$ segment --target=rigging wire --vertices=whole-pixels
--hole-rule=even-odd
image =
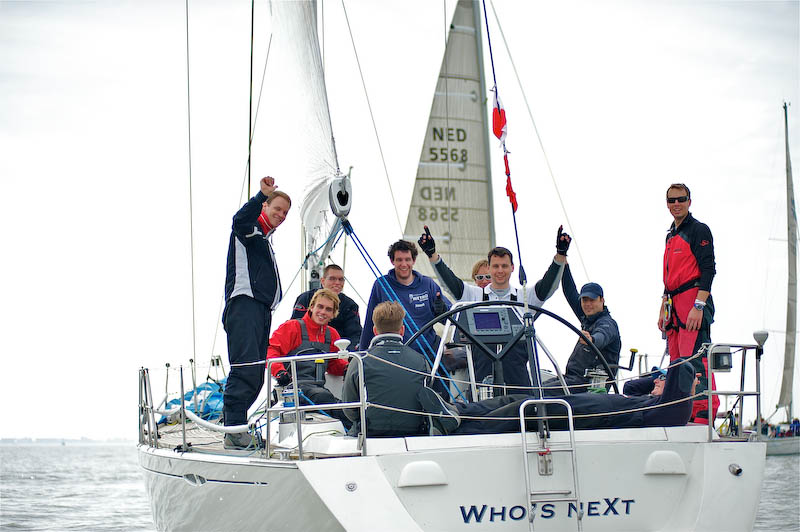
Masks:
[[[344,0],[342,0],[342,6],[351,42],[361,81],[375,136],[379,152],[391,198],[399,230],[401,235],[403,234],[403,227],[400,220],[399,213],[397,209],[397,205],[390,180],[385,158],[379,136],[372,107],[370,101],[365,82],[352,31]]]
[[[253,86],[253,66],[254,44],[254,10],[255,0],[251,0],[251,25],[250,56],[249,71],[250,75],[249,82],[249,98],[248,133],[248,148],[247,171],[247,177],[248,197],[250,196],[251,176],[251,160],[252,134],[253,129],[252,116]]]
[[[253,125],[248,143],[251,145],[255,134],[255,127],[258,117],[266,72],[271,50],[272,34],[270,34],[264,64],[257,102],[253,120]],[[242,195],[249,187],[249,175],[250,162],[248,157],[239,194],[239,200],[237,204],[242,204]],[[210,353],[210,357],[213,357],[220,326],[216,325]],[[221,323],[221,318],[225,302],[223,297],[220,301],[217,317],[217,324]]]
[[[508,162],[508,152],[505,142],[505,127],[506,121],[499,96],[499,90],[497,86],[496,75],[493,57],[493,48],[491,42],[488,18],[486,11],[485,0],[482,1],[486,31],[487,41],[493,78],[493,89],[495,100],[493,107],[493,131],[495,135],[501,142],[504,154],[505,173],[507,178],[506,185],[506,192],[509,198],[512,210],[512,217],[517,247],[517,251],[520,265],[519,274],[519,281],[522,286],[524,295],[526,290],[527,280],[522,258],[516,216],[517,204],[516,195],[513,189],[510,170]],[[502,120],[502,129],[498,131],[498,125]],[[496,124],[494,119],[497,117],[501,118]],[[527,297],[523,297],[523,301],[527,301]]]
[[[192,175],[191,130],[191,110],[190,87],[190,68],[189,45],[189,15],[188,0],[185,0],[186,42],[186,66],[187,88],[187,119],[188,153],[189,201],[190,248],[191,282],[192,331],[192,348],[193,360],[196,360],[196,308],[195,285],[194,254],[193,217],[193,198]]]
[[[443,20],[443,25],[444,57],[443,61],[445,76],[441,76],[444,83],[445,131],[449,131],[450,125],[449,102],[450,104],[449,83],[449,77],[450,75],[447,49],[449,28],[448,21],[446,0],[442,0]],[[451,162],[449,157],[446,161],[446,185],[448,191],[451,187]],[[447,230],[449,234],[453,235],[452,224],[452,219],[448,215],[447,226]],[[447,193],[446,198],[448,212],[452,212],[451,196]],[[445,137],[445,148],[449,154],[451,147],[449,135]]]
[[[556,191],[557,196],[572,236],[576,236],[575,226],[571,223],[547,154],[537,127],[522,83],[513,58],[503,31],[501,23],[494,6],[493,0],[489,1],[504,45],[508,55],[514,74],[519,86],[525,105],[527,111],[533,127],[550,177]],[[589,275],[577,240],[573,239],[572,245],[574,245],[586,279],[592,279]]]

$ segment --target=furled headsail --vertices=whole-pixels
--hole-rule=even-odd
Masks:
[[[310,269],[318,268],[323,258],[324,246],[337,226],[337,219],[331,212],[329,193],[331,183],[341,176],[334,143],[324,72],[317,30],[317,3],[313,0],[300,2],[272,2],[273,39],[272,45],[277,62],[273,70],[280,78],[282,106],[285,114],[281,124],[274,124],[285,138],[290,139],[289,153],[282,153],[285,159],[290,159],[294,165],[293,180],[303,184],[300,207],[304,256],[318,250],[316,259],[309,259]]]
[[[436,241],[437,249],[454,272],[465,280],[470,280],[471,269],[475,261],[486,256],[495,242],[488,146],[488,130],[486,116],[486,94],[483,71],[479,3],[461,0],[455,9],[428,122],[404,234],[405,238],[415,242],[427,224]],[[433,270],[423,255],[414,268],[428,275],[433,275]]]

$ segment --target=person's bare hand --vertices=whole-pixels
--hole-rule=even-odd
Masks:
[[[702,321],[703,315],[703,311],[696,308],[692,308],[689,313],[686,322],[686,327],[687,331],[692,331],[699,330]]]
[[[277,189],[277,187],[274,182],[274,178],[270,177],[271,176],[266,176],[260,180],[260,186],[262,194],[268,196]]]

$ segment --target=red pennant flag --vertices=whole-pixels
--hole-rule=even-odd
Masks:
[[[512,211],[515,213],[518,207],[517,198],[516,200],[516,195],[513,189],[510,176],[507,176],[506,191],[508,197],[511,203],[512,207]]]
[[[494,92],[494,105],[492,118],[493,126],[493,132],[497,138],[504,142],[507,132],[506,114],[501,102],[497,95],[496,89]]]

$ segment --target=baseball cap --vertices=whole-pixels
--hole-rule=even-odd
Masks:
[[[596,283],[592,282],[584,285],[581,289],[580,293],[580,297],[588,297],[594,299],[599,297],[603,297],[603,290],[601,286]]]

